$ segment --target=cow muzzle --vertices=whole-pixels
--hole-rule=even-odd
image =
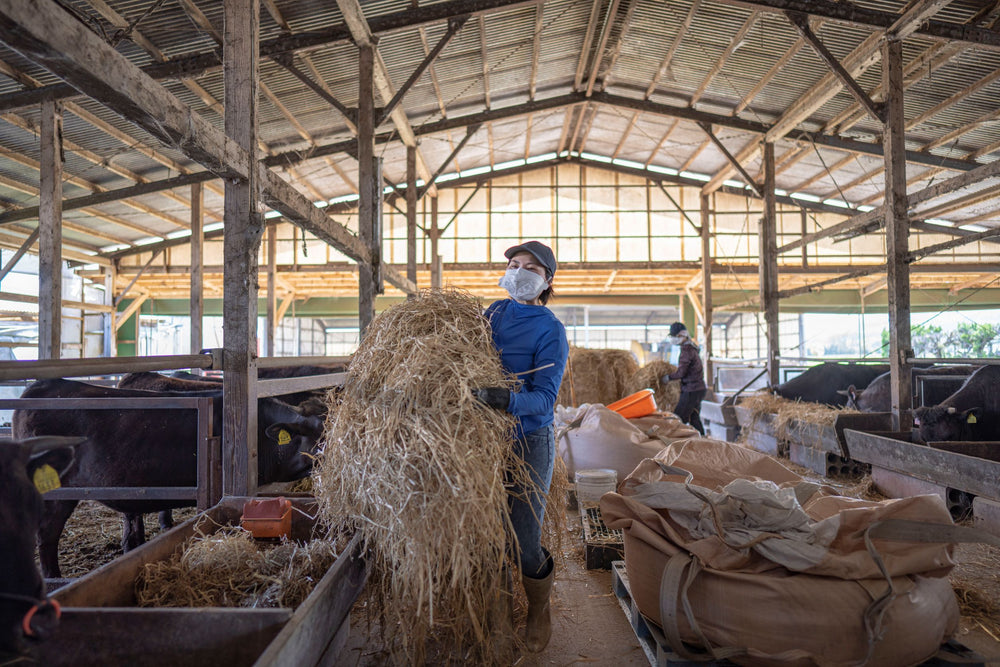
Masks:
[[[0,592],[0,598],[22,602],[29,606],[22,619],[21,625],[24,636],[39,640],[47,639],[55,629],[61,616],[61,607],[57,601],[46,597],[40,599],[30,596]]]

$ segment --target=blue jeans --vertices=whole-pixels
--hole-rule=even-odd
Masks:
[[[541,547],[541,532],[548,491],[553,471],[555,449],[554,426],[548,425],[525,435],[523,439],[514,439],[514,453],[523,459],[528,466],[534,484],[527,491],[519,485],[513,488],[510,505],[510,516],[520,549],[519,558],[522,575],[540,579],[547,575],[546,569],[549,562],[549,553]]]

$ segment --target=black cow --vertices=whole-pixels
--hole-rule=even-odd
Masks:
[[[191,411],[163,410],[25,410],[15,410],[13,417],[13,432],[16,438],[44,435],[79,435],[88,437],[90,443],[78,453],[77,460],[67,471],[63,485],[82,487],[126,487],[195,486],[197,482],[196,459],[196,420]],[[312,453],[322,433],[322,420],[300,416],[292,407],[273,398],[258,400],[258,484],[300,479],[309,473],[312,459],[302,453]],[[22,398],[155,398],[187,396],[205,396],[213,399],[213,433],[221,434],[223,417],[221,389],[202,392],[158,392],[102,387],[61,379],[36,381],[23,392]],[[47,577],[59,577],[57,554],[58,541],[67,520],[77,505],[77,500],[47,501],[40,529],[39,550],[42,569]],[[123,535],[123,550],[128,551],[145,540],[140,514],[193,505],[192,501],[119,500],[101,502],[109,507],[127,515]]]
[[[852,384],[847,390],[847,407],[865,412],[889,412],[891,408],[891,373],[885,373],[875,378],[867,387],[860,391]],[[916,388],[918,378],[925,376],[967,376],[974,372],[980,366],[959,365],[961,366],[944,366],[917,368],[912,369],[913,388]]]
[[[20,441],[0,440],[0,568],[0,665],[12,664],[26,659],[23,638],[27,636],[42,638],[52,625],[56,608],[47,601],[44,583],[35,562],[35,543],[44,503],[36,485],[44,487],[47,475],[60,475],[73,461],[73,446],[83,442],[85,438],[42,437]],[[32,480],[37,472],[40,476],[37,482]]]
[[[918,431],[918,439],[924,442],[956,440],[982,441],[1000,439],[1000,366],[986,365],[971,374],[957,391],[936,406],[917,408],[914,412],[914,425]]]
[[[845,390],[850,386],[865,387],[877,376],[890,370],[887,364],[851,364],[827,362],[811,367],[798,376],[776,387],[774,391],[778,395],[788,399],[815,402],[839,407],[845,405],[847,396],[837,390]]]
[[[298,407],[304,415],[325,418],[328,412],[327,390],[312,390],[280,395],[282,400]],[[339,365],[330,367],[316,366],[302,366],[268,369],[258,369],[258,379],[276,379],[302,377],[313,375],[322,375],[345,372],[346,366]],[[222,377],[198,375],[183,371],[177,371],[172,374],[173,378],[198,382],[217,384],[222,382]],[[119,383],[119,386],[128,386],[123,384],[128,376]],[[340,388],[334,387],[334,392]],[[140,388],[152,388],[150,387],[136,387]]]

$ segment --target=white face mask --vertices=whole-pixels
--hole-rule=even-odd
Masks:
[[[680,336],[669,336],[668,338],[669,342],[673,345],[681,345],[684,341],[686,337]]]
[[[512,298],[518,301],[529,302],[537,298],[547,288],[547,281],[537,273],[523,269],[507,269],[503,277],[499,280],[498,285],[506,289]]]

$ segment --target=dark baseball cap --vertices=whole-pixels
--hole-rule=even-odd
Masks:
[[[550,247],[538,241],[532,240],[512,247],[507,249],[504,254],[508,260],[520,252],[528,252],[533,255],[536,259],[546,270],[549,278],[555,275],[557,267],[557,263],[553,252]]]
[[[670,336],[678,336],[682,332],[686,332],[687,330],[686,326],[681,322],[675,322],[670,326],[669,333]]]

